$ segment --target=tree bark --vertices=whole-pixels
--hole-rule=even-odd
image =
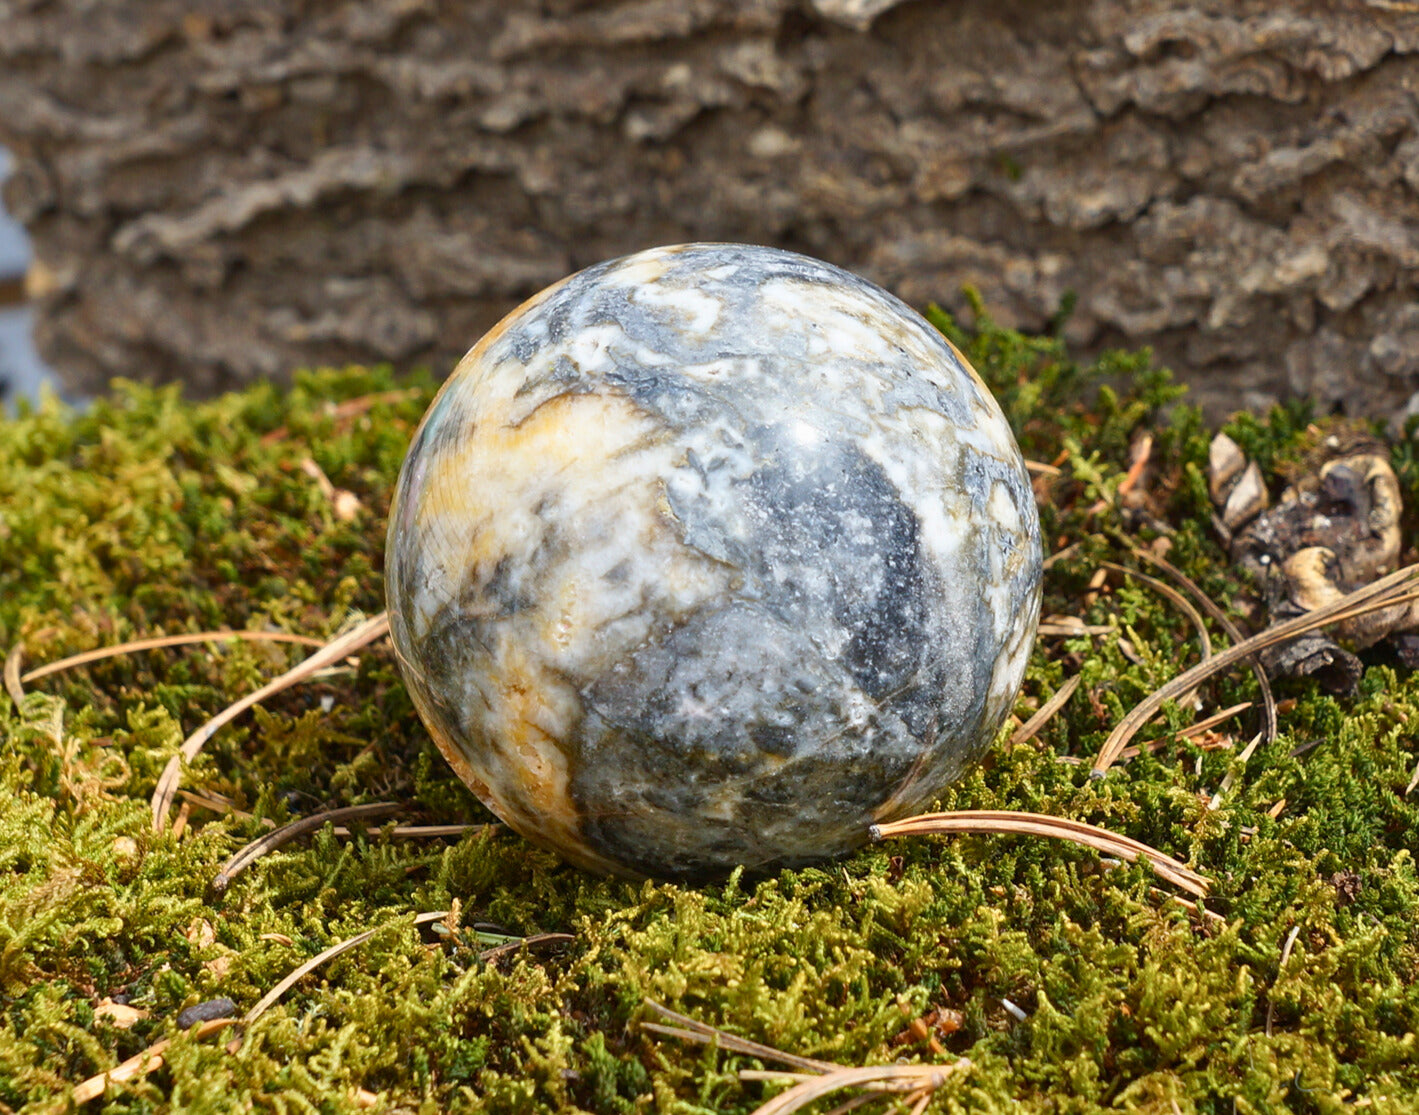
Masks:
[[[34,238],[41,350],[74,389],[95,391],[116,373],[214,391],[304,365],[386,361],[444,371],[496,318],[538,288],[585,264],[655,244],[700,239],[774,243],[843,264],[914,302],[961,307],[961,285],[974,284],[1001,321],[1039,331],[1072,305],[1062,328],[1080,351],[1151,344],[1214,414],[1298,393],[1315,397],[1322,409],[1396,416],[1419,391],[1419,3],[1126,0],[622,0],[597,4],[566,0],[156,0],[110,5],[73,0],[0,0],[0,140],[18,155],[6,201]]]

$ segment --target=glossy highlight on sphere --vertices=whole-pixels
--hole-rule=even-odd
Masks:
[[[402,469],[390,518],[386,569],[392,636],[413,701],[444,756],[482,800],[522,835],[589,869],[670,879],[810,863],[864,844],[869,826],[922,809],[990,745],[1018,691],[1038,620],[1041,574],[1039,526],[1026,467],[997,405],[963,357],[916,313],[877,286],[818,260],[759,246],[694,244],[647,251],[586,269],[537,295],[491,330],[460,363],[425,415]]]

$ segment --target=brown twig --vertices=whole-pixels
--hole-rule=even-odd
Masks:
[[[1419,565],[1410,565],[1359,589],[1319,609],[1276,625],[1219,653],[1179,675],[1140,702],[1116,727],[1100,749],[1092,771],[1093,777],[1102,777],[1117,758],[1133,735],[1167,702],[1195,688],[1199,683],[1260,651],[1322,627],[1419,597],[1419,592],[1413,592],[1411,583],[1419,569]]]
[[[233,802],[221,795],[184,790],[179,790],[177,797],[197,807],[241,820],[251,819],[255,816],[249,812],[236,808]],[[270,818],[261,818],[261,823],[269,828],[276,828],[276,823]]]
[[[1099,514],[1117,502],[1118,498],[1128,493],[1140,480],[1150,458],[1153,444],[1153,434],[1145,432],[1130,448],[1130,467],[1113,494],[1104,493],[1088,510],[1087,514],[1091,516]]]
[[[1343,624],[1376,611],[1393,608],[1399,608],[1406,604],[1419,600],[1419,587],[1405,593],[1388,596],[1382,601],[1367,605],[1352,607],[1338,612],[1328,620],[1328,624]]]
[[[1223,916],[1210,910],[1198,903],[1181,897],[1177,895],[1170,895],[1156,887],[1150,887],[1149,891],[1170,903],[1178,905],[1192,913],[1197,914],[1215,923],[1225,924],[1226,920]]]
[[[230,639],[292,643],[314,647],[325,646],[325,640],[282,632],[270,632],[239,630],[218,630],[209,632],[189,633],[143,639],[95,649],[65,658],[30,670],[19,679],[23,682],[29,683],[57,673],[111,657],[147,650],[205,642],[212,642]]]
[[[829,1110],[825,1115],[845,1115],[868,1103],[874,1102],[880,1097],[871,1091],[865,1091]]]
[[[1006,746],[1012,748],[1026,742],[1034,737],[1064,705],[1077,689],[1081,679],[1080,675],[1076,674],[1065,681],[1043,706],[1026,721],[1012,736]]]
[[[387,613],[380,613],[328,643],[321,649],[271,682],[233,704],[203,725],[184,742],[178,754],[170,759],[159,780],[151,801],[152,821],[155,833],[163,831],[167,815],[179,786],[182,762],[192,760],[215,733],[253,705],[304,680],[319,670],[336,662],[387,633],[389,624]]]
[[[1166,854],[1138,841],[1082,822],[1041,814],[1013,811],[985,811],[969,810],[920,815],[900,821],[870,826],[869,835],[874,842],[896,837],[951,833],[979,835],[1034,835],[1066,840],[1130,862],[1145,859],[1159,876],[1197,897],[1204,897],[1211,885],[1206,878]]]
[[[920,1089],[919,1093],[914,1093],[916,1100],[911,1109],[908,1115],[922,1115],[931,1098],[935,1090],[935,1086]],[[908,1102],[912,1100],[912,1096],[907,1096]]]
[[[1070,623],[1043,621],[1038,624],[1036,634],[1041,637],[1073,637],[1111,633],[1117,629],[1109,625],[1090,625],[1077,620]]]

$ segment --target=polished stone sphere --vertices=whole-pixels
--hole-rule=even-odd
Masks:
[[[1039,525],[1025,464],[997,405],[962,355],[909,307],[874,285],[828,264],[780,250],[729,244],[695,244],[651,250],[588,268],[537,295],[494,327],[460,363],[425,415],[402,469],[391,514],[386,563],[392,636],[414,704],[452,767],[493,811],[524,836],[589,869],[663,878],[696,878],[817,861],[866,843],[869,826],[923,808],[991,744],[1019,689],[1037,622],[1042,571]]]

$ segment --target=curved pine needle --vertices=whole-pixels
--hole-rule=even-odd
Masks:
[[[1419,599],[1419,587],[1402,594],[1390,595],[1379,601],[1343,609],[1328,619],[1325,624],[1342,624],[1377,611],[1400,608]]]
[[[1229,707],[1176,731],[1173,735],[1178,740],[1188,739],[1203,733],[1230,718],[1252,707],[1252,702],[1246,701]],[[1157,751],[1167,744],[1167,736],[1125,748],[1120,754],[1120,759],[1131,759],[1146,750]]]
[[[1102,746],[1095,761],[1091,776],[1102,777],[1138,730],[1167,702],[1195,688],[1200,682],[1269,647],[1322,627],[1419,598],[1413,584],[1419,564],[1408,566],[1344,596],[1321,608],[1273,626],[1219,653],[1179,675],[1140,702],[1116,727]]]
[[[1074,555],[1080,549],[1081,543],[1076,541],[1045,558],[1042,564],[1042,571],[1047,572],[1056,564]]]
[[[25,696],[20,672],[23,660],[24,649],[22,643],[16,643],[8,653],[4,666],[3,674],[5,687],[17,709],[23,701]]]
[[[1219,787],[1210,800],[1208,806],[1209,810],[1216,810],[1220,805],[1223,798],[1231,789],[1235,783],[1237,771],[1243,768],[1254,752],[1262,739],[1262,734],[1258,733],[1249,743],[1237,757],[1236,765],[1229,769]]]
[[[1176,589],[1157,578],[1114,562],[1101,561],[1101,567],[1130,576],[1144,583],[1178,607],[1192,624],[1197,633],[1201,645],[1202,659],[1206,660],[1212,656],[1212,649],[1209,635],[1202,616],[1188,599]]]
[[[742,1081],[796,1082],[817,1079],[823,1074],[819,1072],[793,1072],[785,1070],[760,1070],[746,1069],[739,1072],[738,1077]],[[649,1028],[661,1033],[672,1033],[672,1028],[666,1027],[658,1027],[653,1025]],[[843,1066],[834,1066],[833,1071]],[[676,1031],[676,1034],[684,1033]]]
[[[867,1095],[848,1102],[836,1110],[846,1112],[884,1093],[907,1093],[920,1104],[919,1092],[928,1094],[942,1084],[950,1073],[969,1068],[971,1063],[965,1057],[950,1065],[892,1065],[849,1067],[795,1055],[723,1031],[646,999],[644,1004],[663,1018],[680,1025],[672,1026],[642,1021],[641,1028],[650,1032],[702,1044],[714,1044],[725,1050],[794,1066],[799,1072],[779,1070],[742,1070],[738,1076],[744,1081],[795,1081],[794,1087],[757,1108],[753,1115],[786,1115],[838,1090],[855,1087],[868,1090]]]
[[[384,925],[361,933],[325,950],[296,968],[274,987],[240,1020],[231,1018],[217,1019],[201,1024],[192,1035],[199,1039],[219,1030],[234,1025],[248,1026],[274,1005],[289,988],[320,965],[365,942],[388,926]],[[73,1100],[76,1105],[101,1097],[110,1082],[121,1082],[160,1069],[163,1064],[163,1055],[173,1039],[163,1039],[114,1068],[83,1081],[74,1089]],[[573,940],[570,934],[550,933],[524,939],[481,952],[480,958],[489,959],[527,945],[552,940]],[[421,926],[448,918],[448,911],[434,911],[416,915],[412,925]]]
[[[111,1069],[87,1079],[75,1086],[72,1096],[74,1105],[83,1104],[103,1096],[109,1083],[120,1083],[160,1069],[164,1063],[164,1055],[174,1039],[163,1039]],[[192,1034],[197,1040],[237,1023],[235,1019],[226,1018],[208,1021],[199,1026]]]
[[[342,941],[306,961],[286,976],[255,1004],[241,1020],[243,1025],[249,1025],[274,1005],[289,988],[320,965],[362,944],[395,922],[389,922]],[[484,950],[478,954],[481,960],[491,960],[530,945],[555,941],[568,941],[576,939],[572,935],[561,933],[546,933],[512,941],[506,944]],[[417,927],[446,919],[450,912],[445,910],[421,913],[415,916],[412,924]]]
[[[1075,674],[1065,681],[1046,703],[1015,732],[1007,743],[1007,747],[1015,747],[1032,739],[1067,702],[1079,686],[1081,675]]]
[[[1221,606],[1215,601],[1192,579],[1171,563],[1130,542],[1131,553],[1152,564],[1179,584],[1223,630],[1234,645],[1244,641],[1245,636]],[[1258,656],[1252,655],[1248,660],[1262,697],[1264,738],[1267,743],[1274,742],[1279,730],[1277,705],[1265,670]]]
[[[782,1083],[794,1083],[821,1079],[824,1074],[783,1070],[744,1069],[739,1071],[738,1076],[741,1081],[764,1081]],[[886,1093],[910,1092],[913,1096],[918,1093],[914,1085],[885,1081],[858,1085],[866,1095],[857,1097],[859,1101],[869,1101],[880,1098]],[[835,1072],[852,1066],[832,1065],[829,1071]],[[915,1068],[932,1066],[914,1066]]]
[[[950,1065],[885,1065],[838,1069],[801,1082],[757,1108],[752,1115],[788,1115],[834,1092],[847,1088],[876,1085],[886,1091],[914,1093],[922,1089],[934,1090],[944,1084],[951,1074],[971,1068],[971,1062],[963,1058]]]
[[[239,873],[262,856],[306,833],[321,828],[328,822],[341,822],[386,816],[403,808],[400,803],[385,802],[351,806],[325,811],[298,819],[267,833],[248,844],[231,857],[214,878],[211,885],[216,894],[223,893]]]
[[[147,650],[232,639],[254,641],[291,643],[315,647],[325,646],[325,641],[313,637],[281,632],[270,632],[224,629],[207,632],[187,633],[142,639],[95,649],[52,662],[28,671],[19,680],[28,683],[57,673],[111,657]]]
[[[242,1025],[249,1025],[274,1005],[289,988],[320,965],[364,943],[394,922],[390,922],[358,934],[327,949],[303,963],[284,978],[262,997],[247,1013],[242,1020]],[[413,926],[419,926],[441,920],[448,916],[448,910],[418,914],[413,921]]]
[[[572,934],[552,932],[539,934],[519,939],[483,950],[478,955],[480,960],[491,961],[535,945],[559,942],[569,942],[576,939]]]
[[[366,620],[345,634],[331,641],[306,659],[271,682],[233,704],[203,725],[184,742],[178,754],[170,759],[157,784],[151,801],[152,823],[155,832],[162,832],[166,825],[166,818],[178,789],[183,761],[191,761],[215,733],[253,705],[306,679],[311,675],[386,634],[390,625],[386,611]]]
[[[383,834],[393,837],[421,839],[461,836],[472,830],[482,830],[502,827],[498,822],[483,823],[465,823],[418,825],[396,825],[390,829],[382,830]],[[235,808],[233,802],[218,795],[202,794],[180,789],[177,796],[196,806],[239,819],[252,819],[253,814]],[[335,836],[349,836],[353,833],[349,827],[337,824],[332,830]],[[261,818],[261,823],[273,830],[278,826],[269,818]]]
[[[502,827],[495,823],[481,824],[458,823],[438,825],[396,825],[391,829],[385,830],[386,834],[393,837],[422,839],[460,836],[470,831]],[[347,836],[352,833],[347,827],[336,825],[333,830],[335,836]]]
[[[1112,633],[1116,629],[1108,625],[1086,625],[1081,622],[1074,623],[1041,622],[1037,625],[1036,634],[1040,637],[1077,637],[1081,636]]]
[[[980,835],[1008,834],[1042,836],[1066,840],[1130,862],[1144,859],[1159,876],[1195,896],[1204,898],[1210,886],[1209,880],[1166,854],[1131,838],[1081,822],[1042,814],[1014,811],[969,810],[927,814],[869,827],[869,835],[874,843],[896,837],[949,833]]]
[[[864,1091],[831,1109],[824,1115],[844,1115],[880,1098],[869,1091]]]
[[[24,643],[19,641],[7,654],[3,670],[3,680],[8,693],[18,708],[25,695],[22,684],[21,670],[24,658]],[[58,627],[47,627],[31,634],[31,638],[42,639],[59,632]]]
[[[1301,929],[1301,925],[1297,924],[1292,927],[1284,942],[1277,968],[1277,981],[1281,978]],[[1273,994],[1268,996],[1268,1002],[1265,1027],[1265,1033],[1268,1038],[1272,1037],[1275,1009],[1274,990],[1275,984],[1273,984]]]
[[[824,1073],[834,1071],[842,1067],[833,1063],[786,1053],[769,1046],[737,1036],[670,1009],[650,999],[645,999],[644,1004],[663,1018],[678,1025],[670,1026],[643,1021],[640,1028],[684,1040],[704,1044],[716,1043],[721,1049],[794,1066],[809,1073]]]

